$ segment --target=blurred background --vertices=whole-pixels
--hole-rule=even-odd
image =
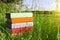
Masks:
[[[60,0],[0,0],[0,40],[60,40]],[[19,33],[15,34],[17,35],[11,36],[10,32],[5,29],[6,27],[5,28],[6,24],[6,20],[7,20],[5,16],[6,16],[6,13],[20,13],[21,12],[32,12],[33,14],[34,19],[34,23],[33,30],[31,31],[25,32],[18,34]]]

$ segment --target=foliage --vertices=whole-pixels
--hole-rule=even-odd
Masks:
[[[57,32],[58,29],[56,28],[60,27],[60,17],[55,17],[55,15],[53,11],[52,14],[48,14],[51,12],[49,12],[46,14],[44,14],[44,11],[33,11],[34,19],[34,23],[33,30],[28,32],[24,32],[19,34],[13,35],[11,36],[9,32],[9,30],[8,32],[5,28],[6,22],[5,14],[6,12],[10,13],[13,12],[17,12],[13,6],[14,4],[15,6],[14,2],[11,6],[11,3],[5,4],[6,3],[1,3],[0,6],[1,6],[0,9],[0,40],[57,40],[57,36],[58,30]]]

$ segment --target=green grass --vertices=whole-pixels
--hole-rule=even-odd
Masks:
[[[60,31],[57,29],[60,29],[60,16],[54,16],[56,15],[55,12],[51,12],[54,14],[50,14],[50,12],[46,12],[49,14],[44,14],[43,15],[44,11],[36,12],[38,11],[32,13],[35,15],[33,15],[34,17],[34,23],[33,30],[32,31],[24,32],[19,34],[13,35],[10,34],[9,31],[8,32],[5,28],[6,23],[5,20],[6,22],[5,14],[6,12],[10,13],[8,12],[18,12],[13,8],[12,7],[13,3],[12,5],[10,4],[8,5],[4,3],[1,3],[0,6],[1,6],[0,13],[0,40],[58,40],[59,34],[58,36],[59,33],[60,35]],[[10,7],[7,7],[8,6]],[[59,39],[60,40],[60,37]]]
[[[55,16],[51,14],[50,16],[47,16],[47,14],[44,14],[34,13],[34,23],[33,30],[28,32],[20,33],[22,34],[17,34],[13,36],[12,36],[8,33],[9,32],[4,29],[6,23],[5,22],[6,20],[2,18],[6,18],[1,14],[2,19],[1,17],[0,22],[1,20],[0,26],[0,28],[1,32],[0,30],[1,35],[0,33],[1,37],[0,35],[1,40],[7,40],[5,39],[12,40],[10,39],[15,40],[57,40],[58,28],[58,26],[60,26],[59,22],[60,23],[59,19],[60,21],[60,17],[55,17]],[[52,15],[52,16],[51,17],[51,15]]]

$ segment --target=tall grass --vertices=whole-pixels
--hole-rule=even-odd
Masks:
[[[48,11],[47,14],[44,14],[44,11],[37,12],[37,11],[33,12],[33,16],[34,16],[34,26],[33,26],[33,30],[32,31],[28,31],[28,32],[23,32],[24,33],[16,34],[16,35],[12,35],[12,36],[10,35],[9,31],[8,31],[5,29],[6,22],[5,22],[6,21],[5,14],[7,12],[9,13],[9,12],[18,12],[15,10],[15,8],[12,7],[13,6],[13,4],[11,5],[11,4],[8,4],[8,5],[4,3],[0,4],[0,6],[3,6],[3,7],[1,7],[1,9],[0,9],[0,40],[58,40],[57,38],[59,37],[57,35],[58,35],[58,27],[60,27],[60,17],[57,17],[55,16],[54,12],[52,12],[53,14],[50,14]],[[7,7],[8,6],[8,7]],[[60,39],[59,40],[60,40]]]

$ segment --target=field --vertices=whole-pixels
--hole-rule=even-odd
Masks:
[[[60,31],[59,30],[60,29],[60,16],[59,15],[57,15],[57,13],[52,11],[52,13],[51,12],[46,12],[44,13],[44,11],[34,11],[33,14],[34,15],[34,26],[33,26],[33,30],[28,32],[23,32],[23,33],[20,33],[15,35],[11,35],[8,30],[5,29],[5,25],[6,25],[6,18],[5,18],[5,14],[7,12],[9,13],[9,12],[14,12],[14,11],[16,12],[13,8],[10,7],[7,7],[7,5],[3,3],[2,4],[4,4],[4,5],[2,5],[1,9],[0,10],[1,13],[0,13],[0,40],[60,40]],[[1,5],[1,4],[0,5]],[[5,6],[4,5],[5,5]],[[2,8],[3,7],[3,8]],[[7,9],[6,9],[7,8]]]

